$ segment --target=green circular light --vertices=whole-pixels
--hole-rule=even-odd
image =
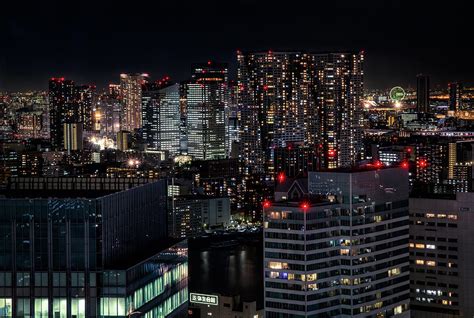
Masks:
[[[395,101],[400,101],[404,99],[406,95],[406,93],[402,87],[398,86],[394,87],[390,90],[390,98]]]

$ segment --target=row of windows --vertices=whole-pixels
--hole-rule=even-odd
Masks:
[[[16,315],[13,315],[12,310],[12,298],[0,298],[0,317],[32,317],[30,303],[30,299],[25,299],[21,298],[17,300],[17,304]],[[46,298],[37,298],[33,300],[33,316],[36,318],[49,318],[49,300]],[[67,298],[54,298],[52,305],[52,316],[56,318],[67,318]],[[71,317],[84,318],[86,317],[85,310],[85,298],[73,298],[71,301]]]

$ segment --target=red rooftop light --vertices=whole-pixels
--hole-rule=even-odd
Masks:
[[[285,182],[286,178],[286,176],[284,172],[280,172],[277,177],[279,182],[281,183]]]
[[[401,164],[401,167],[405,169],[406,169],[410,166],[409,165],[407,161],[403,161]]]
[[[307,210],[309,207],[309,203],[307,202],[303,202],[300,204],[300,208],[304,210]]]
[[[263,205],[264,208],[268,208],[271,207],[271,202],[268,200],[264,200]]]
[[[424,159],[420,159],[418,162],[420,168],[426,168],[427,166],[428,165],[426,160]]]

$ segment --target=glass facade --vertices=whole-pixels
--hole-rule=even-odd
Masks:
[[[172,295],[187,287],[187,244],[174,246],[143,261],[144,256],[137,256],[138,247],[152,246],[158,250],[166,236],[166,185],[165,180],[98,198],[56,199],[0,199],[0,317],[70,318],[101,317],[125,317],[129,308],[146,307],[143,311],[162,305]]]

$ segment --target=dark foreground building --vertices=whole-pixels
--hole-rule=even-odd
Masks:
[[[166,317],[174,315],[185,309],[187,300],[187,246],[183,243],[172,242],[167,239],[166,216],[166,182],[162,180],[103,196],[95,197],[100,191],[76,191],[66,187],[48,191],[30,191],[26,199],[24,191],[9,190],[0,201],[0,317],[66,318],[73,317],[125,317],[135,310],[142,317]]]

